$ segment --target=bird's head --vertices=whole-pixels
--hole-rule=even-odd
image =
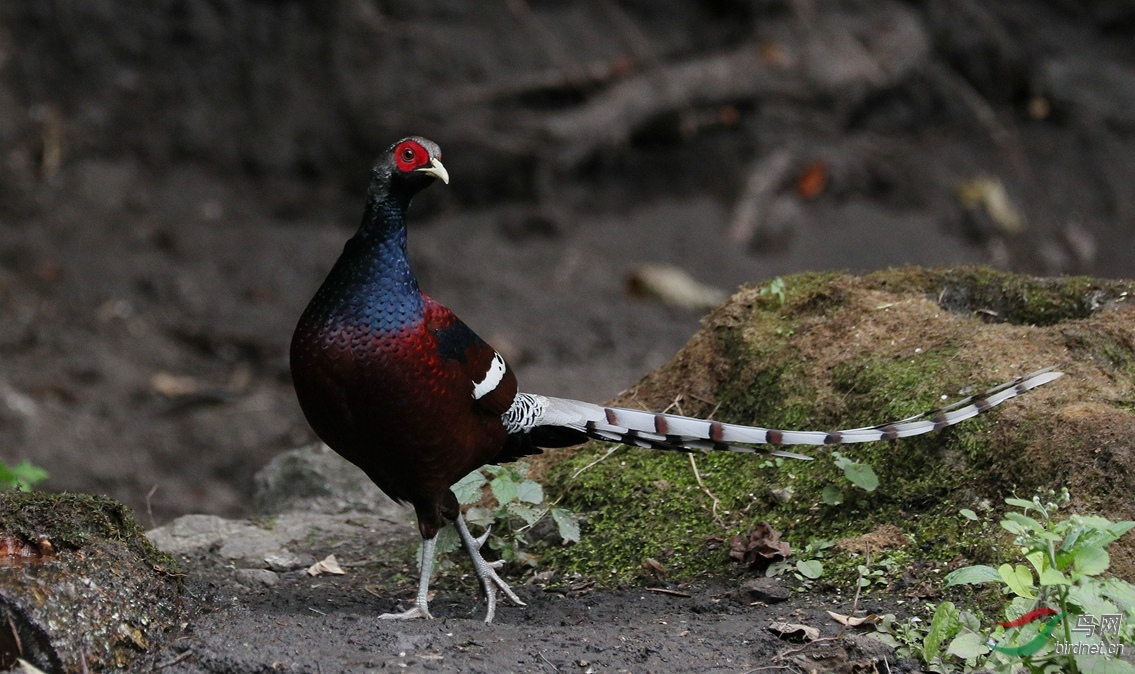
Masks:
[[[391,193],[408,199],[431,183],[435,177],[448,185],[449,179],[448,174],[441,162],[441,151],[436,143],[421,137],[407,137],[392,145],[384,156],[380,157],[375,167],[375,179],[377,184],[388,180]]]

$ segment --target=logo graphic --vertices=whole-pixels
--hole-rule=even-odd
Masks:
[[[1031,656],[1045,646],[1057,626],[1066,613],[1045,607],[1032,610],[1012,621],[997,623],[1007,629],[1022,627],[1039,620],[1048,618],[1037,634],[1025,644],[1017,646],[1003,646],[990,640],[987,644],[993,649],[1011,656],[1024,657]],[[1076,626],[1069,629],[1072,633],[1081,634],[1089,638],[1094,635],[1118,637],[1122,627],[1122,614],[1103,614],[1097,622],[1095,615],[1086,614],[1077,616]],[[1072,643],[1057,641],[1055,645],[1055,654],[1060,655],[1075,655],[1088,654],[1114,657],[1123,653],[1123,645],[1104,642],[1082,642]]]
[[[1052,616],[1041,629],[1035,637],[1025,644],[1018,646],[1003,646],[991,643],[990,645],[993,649],[1006,654],[1021,657],[1026,657],[1035,653],[1045,645],[1060,620],[1065,614],[1046,607],[1032,610],[1013,621],[997,623],[1002,627],[1009,628],[1021,627],[1050,615]]]

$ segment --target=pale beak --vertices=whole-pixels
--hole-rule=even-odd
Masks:
[[[435,158],[431,158],[429,165],[416,169],[417,172],[422,172],[435,178],[440,179],[443,183],[448,184],[449,180],[448,172],[439,160]]]

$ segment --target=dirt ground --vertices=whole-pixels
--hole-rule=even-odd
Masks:
[[[252,475],[274,455],[312,440],[292,393],[285,354],[294,322],[358,221],[367,165],[388,143],[413,132],[441,144],[453,185],[431,187],[414,205],[409,245],[422,285],[506,355],[526,390],[598,401],[610,398],[668,359],[697,328],[700,313],[629,294],[626,277],[642,263],[670,263],[723,290],[804,269],[984,263],[1028,273],[1130,276],[1135,238],[1135,9],[1125,2],[760,2],[516,1],[473,7],[457,2],[181,0],[168,3],[19,0],[0,4],[0,455],[9,464],[28,458],[51,473],[45,489],[102,492],[128,503],[148,526],[191,512],[240,517],[252,513]],[[367,618],[388,605],[355,587],[297,581],[241,597],[238,610],[206,614],[193,627],[200,655],[167,671],[242,671],[243,650],[281,653],[291,671],[329,672],[405,664],[414,671],[577,671],[657,670],[745,671],[784,646],[753,626],[750,609],[714,599],[720,588],[694,588],[688,600],[630,590],[568,599],[526,588],[529,610],[504,609],[494,629],[467,620],[465,595],[437,604],[445,620],[392,629]],[[250,629],[233,633],[218,617],[240,613]],[[827,600],[818,597],[778,613],[813,612]],[[317,587],[340,593],[328,613]],[[582,620],[566,641],[550,635]],[[502,656],[493,644],[524,644]]]
[[[753,672],[772,665],[790,671],[872,671],[873,661],[887,658],[891,672],[919,671],[896,659],[890,649],[851,630],[845,640],[803,647],[796,639],[779,637],[767,629],[771,622],[803,623],[820,629],[822,637],[836,636],[839,627],[826,612],[849,613],[852,597],[800,595],[776,606],[751,606],[737,599],[735,588],[712,584],[676,588],[673,595],[635,588],[566,596],[566,585],[524,586],[517,592],[527,607],[500,607],[493,625],[482,623],[483,606],[472,587],[442,589],[430,605],[437,620],[394,623],[376,620],[375,615],[406,605],[375,596],[358,574],[337,578],[288,577],[273,587],[225,593],[228,588],[196,587],[205,600],[205,613],[194,621],[192,632],[170,646],[156,663],[163,671],[189,673],[284,671],[326,674],[386,670],[421,672]],[[893,604],[866,599],[859,608],[878,613],[893,611]],[[411,600],[415,590],[407,585],[402,598]]]

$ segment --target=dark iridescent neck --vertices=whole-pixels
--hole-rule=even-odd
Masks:
[[[382,324],[374,327],[393,329],[415,320],[423,312],[424,303],[407,255],[407,242],[404,205],[388,197],[369,200],[366,213],[357,233],[348,244],[340,261],[344,284],[338,286],[353,296],[347,302],[355,307],[355,318],[369,323],[377,321]]]

